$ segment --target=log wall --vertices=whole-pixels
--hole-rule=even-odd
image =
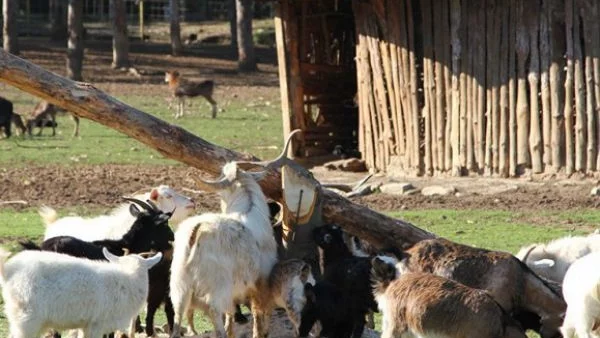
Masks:
[[[418,175],[480,173],[505,177],[518,176],[528,171],[535,173],[576,172],[588,173],[600,170],[600,41],[600,1],[583,0],[352,0],[357,34],[357,67],[360,150],[369,167],[385,171],[391,166]]]

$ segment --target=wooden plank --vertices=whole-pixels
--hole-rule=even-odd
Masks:
[[[576,147],[575,152],[575,171],[581,172],[585,171],[587,138],[586,130],[587,122],[585,107],[585,84],[583,72],[583,60],[580,31],[581,24],[580,15],[579,1],[574,3],[573,14],[573,53],[574,61],[573,65],[574,69],[574,87],[575,109],[575,143]]]
[[[433,44],[435,60],[434,64],[435,76],[434,82],[435,86],[435,106],[436,132],[434,136],[434,141],[437,147],[437,162],[438,166],[436,169],[442,172],[447,170],[445,157],[446,143],[446,137],[445,133],[446,127],[446,111],[447,109],[445,80],[444,80],[445,56],[447,53],[448,46],[445,42],[445,36],[447,33],[447,28],[442,24],[443,20],[443,6],[447,6],[447,1],[441,1],[432,6],[433,14],[434,29],[433,36],[434,40]]]
[[[410,96],[412,112],[411,113],[412,123],[414,128],[413,135],[413,147],[416,161],[413,167],[415,174],[420,174],[423,169],[423,159],[420,155],[420,147],[421,139],[419,115],[420,113],[418,95],[419,90],[417,77],[419,76],[419,71],[417,70],[415,58],[414,29],[412,2],[410,1],[406,1],[406,10],[407,14],[406,19],[408,43],[410,77]]]
[[[508,82],[509,107],[509,176],[517,176],[517,128],[516,89],[516,81],[517,76],[516,71],[516,37],[517,15],[517,0],[511,0],[509,10],[509,19],[510,25],[508,50],[509,56],[509,64],[508,71],[509,83]]]
[[[527,92],[527,72],[526,63],[530,52],[529,47],[529,37],[527,31],[527,18],[528,14],[525,11],[524,1],[517,1],[517,21],[516,42],[517,64],[517,156],[517,166],[518,174],[523,173],[530,163],[528,140],[529,128],[529,115],[530,113]]]
[[[550,38],[552,54],[552,61],[549,74],[551,111],[552,119],[551,125],[552,135],[552,158],[553,172],[559,172],[565,162],[564,133],[565,135],[564,124],[564,95],[561,89],[562,77],[561,75],[564,64],[563,57],[564,50],[565,32],[560,28],[564,27],[552,17],[552,13],[557,12],[562,12],[564,4],[563,0],[547,0],[549,5],[548,8],[548,13],[550,20]]]
[[[452,125],[451,129],[452,155],[452,170],[451,172],[453,176],[460,176],[462,172],[460,157],[460,84],[461,57],[462,53],[460,36],[461,16],[461,4],[460,0],[450,0],[451,33],[452,53]]]
[[[500,81],[499,98],[499,131],[498,172],[501,177],[509,177],[509,137],[508,133],[509,111],[508,85],[509,79],[509,42],[510,44],[509,32],[514,28],[510,26],[510,11],[508,6],[502,6],[499,13],[501,25],[500,50],[499,57],[500,57],[499,66]]]
[[[543,162],[547,170],[552,165],[551,146],[551,136],[552,132],[551,125],[551,112],[550,93],[549,70],[552,59],[550,44],[550,26],[548,8],[549,5],[548,0],[543,0],[540,15],[540,34],[539,38],[540,46],[540,61],[541,73],[540,77],[541,85],[542,124],[543,146]]]

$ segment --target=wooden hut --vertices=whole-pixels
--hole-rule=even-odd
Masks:
[[[276,21],[285,131],[298,128],[306,130],[305,138],[295,143],[295,156],[302,157],[329,151],[337,144],[350,148],[356,143],[369,168],[386,171],[390,166],[418,175],[445,173],[463,175],[469,172],[505,176],[516,176],[528,171],[535,173],[575,172],[592,173],[600,170],[600,44],[600,1],[578,0],[279,0]],[[311,118],[322,113],[324,122]],[[352,107],[355,101],[359,112]]]

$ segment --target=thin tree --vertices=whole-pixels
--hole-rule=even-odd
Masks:
[[[231,47],[236,51],[237,51],[237,25],[236,4],[236,0],[228,0],[227,4],[228,6],[228,11],[230,23]]]
[[[68,7],[68,34],[67,59],[66,63],[67,73],[67,77],[77,81],[82,81],[82,67],[84,50],[83,41],[83,0],[69,0]]]
[[[238,69],[241,71],[257,71],[257,66],[254,48],[252,28],[253,8],[253,0],[236,0],[237,30],[238,62]]]
[[[172,53],[175,56],[180,55],[183,49],[181,41],[180,23],[180,19],[179,0],[170,0],[170,33]]]
[[[50,35],[51,39],[56,41],[66,39],[68,35],[67,30],[66,21],[67,23],[67,3],[62,0],[50,0],[49,5]]]
[[[18,35],[17,12],[18,4],[18,0],[3,0],[3,46],[4,50],[15,55],[19,54]]]
[[[110,10],[112,22],[113,38],[113,58],[112,67],[115,68],[127,67],[130,65],[129,56],[129,44],[127,26],[126,8],[124,0],[110,0]]]

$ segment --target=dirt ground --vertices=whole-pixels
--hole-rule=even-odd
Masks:
[[[218,209],[218,200],[216,196],[206,193],[199,193],[190,176],[200,174],[197,170],[183,166],[89,165],[79,165],[72,167],[53,166],[0,169],[0,195],[3,201],[24,200],[28,205],[14,205],[15,208],[36,207],[43,203],[56,207],[80,206],[87,207],[111,207],[118,203],[121,196],[162,184],[168,184],[195,198],[198,204],[198,211],[213,210]],[[447,196],[424,196],[420,194],[405,196],[396,196],[379,193],[352,199],[358,203],[383,212],[404,209],[475,209],[520,211],[551,210],[565,210],[577,208],[587,208],[594,209],[600,207],[600,198],[590,196],[590,190],[597,182],[590,180],[544,180],[465,178],[440,179],[434,178],[414,178],[398,179],[390,178],[397,181],[410,182],[418,188],[437,184],[454,186],[460,194]],[[317,168],[313,171],[318,179],[325,183],[333,182],[355,183],[366,174],[349,174]],[[388,177],[375,177],[373,181],[390,181]]]

